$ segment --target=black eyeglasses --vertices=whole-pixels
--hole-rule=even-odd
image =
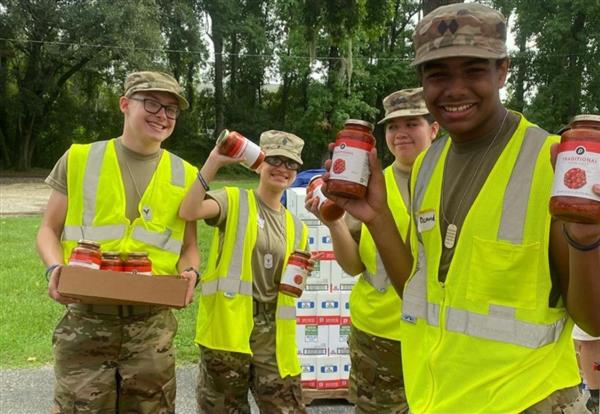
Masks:
[[[290,159],[277,156],[267,156],[269,157],[265,157],[264,161],[268,164],[275,167],[282,166],[280,165],[284,164],[286,169],[296,171],[300,168],[300,164],[297,162]]]
[[[143,102],[144,108],[147,112],[152,114],[156,114],[163,108],[165,109],[165,113],[167,118],[172,119],[177,119],[180,113],[180,108],[176,105],[164,105],[157,101],[153,99],[149,98],[138,98],[133,96],[128,98],[136,101]]]

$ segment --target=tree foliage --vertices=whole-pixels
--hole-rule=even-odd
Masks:
[[[123,120],[117,105],[126,73],[135,70],[153,69],[171,72],[183,86],[192,107],[180,117],[175,133],[166,143],[167,147],[192,161],[201,162],[214,144],[214,138],[223,128],[236,129],[255,141],[264,130],[280,129],[296,133],[306,140],[304,156],[308,167],[318,166],[327,150],[327,146],[347,118],[358,118],[374,122],[383,116],[381,100],[395,90],[418,85],[418,79],[410,64],[413,54],[411,36],[417,19],[432,8],[455,0],[128,0],[116,3],[108,0],[0,0],[0,169],[23,169],[50,166],[74,142],[88,142],[120,135]],[[480,0],[501,9],[510,19],[514,37],[511,75],[508,82],[508,104],[549,130],[557,129],[577,113],[600,111],[600,80],[599,49],[600,5],[597,0]],[[377,128],[378,144],[383,150],[383,131]]]

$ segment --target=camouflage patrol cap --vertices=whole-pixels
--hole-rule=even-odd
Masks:
[[[380,124],[394,118],[412,116],[421,116],[429,113],[423,97],[423,88],[419,87],[420,88],[413,88],[396,91],[384,98],[383,103],[385,113],[385,117],[377,123]]]
[[[433,60],[451,57],[478,57],[488,59],[500,59],[507,56],[506,43],[506,18],[499,12],[486,6],[475,3],[461,3],[439,7],[427,15],[417,24],[413,36],[413,40],[416,56],[411,65],[415,66]]]
[[[185,110],[189,107],[189,103],[181,94],[183,90],[175,78],[166,73],[151,71],[142,71],[129,74],[125,82],[124,93],[124,97],[129,97],[137,92],[150,91],[168,92],[174,95],[178,101],[178,105],[181,110]]]
[[[262,133],[260,137],[260,141],[259,145],[264,152],[266,156],[283,156],[293,160],[303,165],[301,154],[304,145],[304,141],[296,135],[286,132],[274,130],[270,130]]]

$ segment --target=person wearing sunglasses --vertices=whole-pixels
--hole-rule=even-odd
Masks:
[[[204,219],[207,224],[215,228],[206,269],[201,278],[201,288],[195,340],[200,349],[197,401],[199,413],[213,413],[232,412],[249,413],[248,390],[252,392],[261,412],[272,413],[305,413],[300,380],[300,369],[295,338],[295,299],[278,292],[278,286],[288,258],[293,250],[307,250],[307,227],[281,204],[281,196],[294,180],[302,163],[301,154],[304,143],[298,136],[286,132],[272,130],[261,133],[260,146],[265,155],[264,162],[256,169],[259,176],[258,187],[249,190],[231,187],[209,192],[208,184],[222,166],[242,161],[219,154],[216,148],[212,150],[198,177],[181,206],[180,215],[183,220]]]
[[[196,235],[196,223],[180,219],[177,214],[182,199],[196,178],[197,168],[173,154],[161,149],[161,145],[173,132],[179,112],[189,106],[177,81],[167,73],[143,71],[132,73],[126,78],[124,95],[118,101],[124,120],[122,134],[118,138],[80,145],[73,144],[58,162],[46,180],[52,190],[37,238],[38,251],[47,268],[48,295],[61,305],[66,305],[66,312],[56,328],[53,336],[54,366],[56,381],[51,413],[89,412],[175,413],[175,356],[173,341],[177,328],[177,322],[171,310],[163,306],[135,305],[94,305],[84,304],[60,295],[57,289],[61,268],[68,260],[79,239],[98,241],[103,251],[114,251],[123,253],[146,251],[152,261],[152,275],[179,275],[188,280],[186,305],[192,301],[199,263]]]

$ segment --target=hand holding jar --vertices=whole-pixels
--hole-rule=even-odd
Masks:
[[[235,159],[243,165],[252,170],[255,170],[261,164],[265,157],[264,153],[259,146],[236,131],[231,131],[224,129],[220,134],[216,142],[216,147],[219,153],[228,157]]]
[[[311,178],[308,184],[306,191],[307,191],[305,202],[305,208],[317,217],[320,221],[327,222],[332,222],[341,218],[344,214],[344,209],[337,205],[326,197],[323,193],[321,189],[323,182],[321,175],[316,175]]]
[[[380,162],[377,156],[377,152],[374,147],[368,154],[369,168],[371,172],[364,197],[356,199],[342,197],[333,195],[329,193],[330,170],[332,162],[329,160],[325,162],[326,173],[322,175],[323,183],[322,190],[326,197],[333,201],[354,217],[367,225],[378,218],[382,218],[386,212],[389,213],[389,209],[387,205],[387,197],[386,193],[385,180]],[[331,143],[329,148],[332,149],[335,144]]]

